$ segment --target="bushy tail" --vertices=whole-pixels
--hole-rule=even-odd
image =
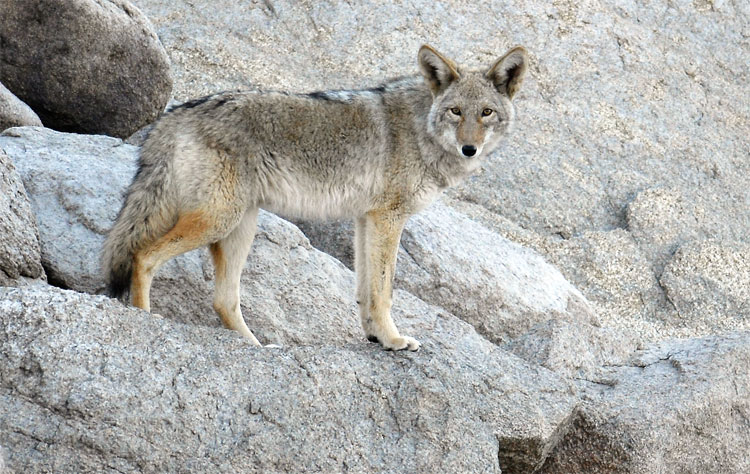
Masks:
[[[136,252],[166,233],[176,222],[176,212],[168,191],[167,167],[165,163],[147,165],[141,162],[138,172],[128,190],[126,199],[104,244],[101,257],[102,268],[108,285],[107,291],[110,296],[120,298],[129,289],[133,271],[133,260]]]

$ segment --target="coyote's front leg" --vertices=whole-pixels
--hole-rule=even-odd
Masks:
[[[381,343],[385,349],[399,350],[406,349],[414,351],[419,349],[420,344],[416,339],[406,336],[401,336],[392,320],[390,312],[392,303],[392,285],[400,237],[407,217],[391,211],[373,211],[356,220],[355,241],[355,267],[357,279],[357,297],[362,325],[369,340]]]

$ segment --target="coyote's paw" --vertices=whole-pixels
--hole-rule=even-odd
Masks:
[[[389,341],[382,343],[383,347],[388,350],[395,350],[393,351],[402,350],[417,351],[420,347],[420,343],[415,339],[411,337],[407,336],[401,336],[393,338]]]

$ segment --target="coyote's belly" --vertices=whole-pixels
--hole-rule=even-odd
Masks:
[[[364,176],[354,177],[326,182],[314,176],[285,175],[279,176],[264,183],[259,207],[288,218],[299,219],[328,220],[357,217],[362,215],[370,209],[378,191],[376,183],[366,180]]]

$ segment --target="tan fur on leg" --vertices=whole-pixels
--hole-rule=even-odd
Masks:
[[[145,247],[134,255],[134,261],[133,274],[131,282],[131,300],[133,305],[150,312],[150,288],[154,274],[163,263],[172,258],[194,249],[207,245],[219,235],[225,232],[226,219],[218,219],[216,213],[212,215],[202,211],[194,211],[180,216],[177,222],[171,230],[152,244]]]
[[[237,227],[224,239],[211,245],[210,249],[215,267],[215,283],[214,308],[219,315],[225,327],[237,331],[249,339],[254,345],[261,345],[247,326],[242,316],[240,306],[240,292],[239,287],[241,274],[255,235],[258,209],[251,209],[245,214]]]
[[[401,336],[391,317],[392,293],[392,286],[399,242],[406,217],[391,211],[377,211],[367,213],[364,231],[364,256],[366,264],[366,276],[364,283],[367,289],[368,301],[366,305],[366,315],[363,319],[363,325],[369,338],[374,337],[387,349],[399,350],[406,349],[414,351],[419,349],[420,343],[416,340],[407,336]]]

